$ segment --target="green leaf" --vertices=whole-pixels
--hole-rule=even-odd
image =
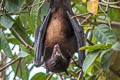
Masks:
[[[7,57],[11,58],[12,60],[13,56],[11,50],[7,41],[2,31],[2,29],[0,29],[0,33],[1,43],[1,47],[5,53]]]
[[[106,50],[103,56],[102,55],[102,60],[101,64],[102,66],[104,71],[105,71],[109,68],[110,64],[111,59],[110,61],[111,57],[111,52],[109,51],[106,52]]]
[[[56,78],[52,77],[51,80],[58,80]]]
[[[8,42],[16,45],[20,45],[20,42],[13,36],[9,37],[6,38]]]
[[[96,59],[99,54],[99,50],[93,52],[92,53],[91,51],[85,59],[83,63],[82,69],[83,67],[83,72],[85,72],[86,74],[86,72],[90,66]]]
[[[37,19],[38,19],[38,24],[42,24],[39,22],[43,21],[44,17],[47,15],[49,7],[49,3],[48,2],[44,2],[46,3],[40,8]]]
[[[22,51],[26,52],[24,53],[27,57],[27,54],[33,57],[34,57],[34,51],[32,50],[31,52],[28,48],[27,49],[25,45],[21,44],[20,45],[21,52]]]
[[[88,12],[85,4],[80,4],[82,5],[76,4],[75,7],[77,10],[78,11],[80,12],[78,13],[87,13]]]
[[[3,27],[7,28],[11,28],[14,23],[14,21],[13,21],[8,17],[4,15],[5,16],[1,16],[0,19],[0,23]]]
[[[46,76],[45,73],[40,72],[40,73],[35,74],[32,78],[31,80],[46,80]]]
[[[25,40],[23,41],[30,45],[32,45],[32,43],[28,36],[28,35],[24,27],[23,28],[23,24],[21,22],[19,16],[13,25],[14,26],[10,29],[12,33],[16,38],[17,39],[22,43],[24,44],[22,40]]]
[[[28,27],[33,35],[34,32],[35,30],[35,22],[36,20],[35,17],[36,19],[35,15],[31,14],[32,15],[28,16]]]
[[[29,77],[30,71],[27,66],[28,66],[28,64],[33,60],[33,56],[32,58],[30,55],[22,59],[22,63],[21,61],[19,68],[18,69],[17,77],[21,78],[23,80],[29,80]],[[18,63],[17,61],[16,63],[12,64],[12,68],[15,73],[17,68]]]
[[[120,51],[120,42],[115,42],[117,43],[113,44],[112,49],[116,51]]]
[[[27,33],[32,34],[34,33],[37,20],[37,14],[31,13],[31,15],[27,14],[29,13],[23,13],[25,14],[20,14],[20,18],[21,22],[22,23],[24,28],[26,29]]]
[[[18,53],[19,58],[20,57],[24,57],[28,56],[28,54],[22,50]]]
[[[20,48],[21,49],[20,52],[18,54],[19,57],[25,57],[29,55],[28,53],[28,49],[23,45],[21,43]]]
[[[88,53],[89,52],[97,50],[100,50],[109,48],[113,45],[111,44],[96,44],[92,46],[85,46],[80,48],[80,50],[84,50],[88,49]]]
[[[113,34],[112,30],[110,30],[108,26],[105,24],[101,24],[99,25],[94,29],[93,33],[94,35],[97,39],[99,41],[102,43],[112,43],[116,42],[116,37],[114,33]]]
[[[22,11],[22,7],[25,1],[26,0],[6,0],[5,7],[6,10],[10,13],[14,13],[14,14],[18,13]]]
[[[30,79],[33,80],[46,80],[46,77],[50,75],[51,74],[47,75],[46,74],[46,73],[41,72],[36,74]],[[58,80],[56,78],[52,77],[51,76],[50,80]]]
[[[91,77],[92,75],[93,65],[90,65],[86,72],[86,74],[90,75]]]
[[[22,44],[20,44],[20,49],[27,53],[28,51],[28,49]]]
[[[98,16],[98,19],[103,20],[109,23],[111,22],[111,19],[107,16],[103,15],[105,16]]]
[[[112,8],[108,8],[108,15],[112,21],[120,21],[119,17],[118,19],[119,14],[119,10]]]
[[[45,3],[40,9],[40,13],[41,19],[45,18],[43,17],[47,15],[49,8],[49,4],[50,3],[46,2]]]

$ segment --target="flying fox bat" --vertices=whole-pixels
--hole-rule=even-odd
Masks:
[[[56,73],[65,72],[67,69],[69,65],[70,60],[76,51],[77,53],[78,51],[78,64],[81,68],[85,57],[85,51],[83,50],[79,50],[79,48],[84,46],[84,32],[83,27],[80,26],[76,19],[77,18],[72,18],[73,14],[74,16],[70,2],[70,0],[50,0],[50,5],[48,13],[44,19],[40,27],[37,27],[36,31],[35,32],[35,58],[34,63],[35,61],[35,66],[38,67],[45,63],[46,69],[49,71]]]

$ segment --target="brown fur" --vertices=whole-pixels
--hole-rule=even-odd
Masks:
[[[48,26],[46,34],[46,38],[45,42],[46,46],[52,46],[56,43],[62,42],[65,38],[65,34],[63,28],[64,30],[64,24],[63,26],[64,22],[63,24],[64,19],[63,21],[64,18],[62,18],[63,16],[63,10],[60,8],[57,12],[53,12],[52,15],[51,19]]]

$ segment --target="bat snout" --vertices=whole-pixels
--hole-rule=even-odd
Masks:
[[[58,56],[62,56],[62,52],[61,52],[59,44],[55,44],[57,45],[54,45],[53,51],[52,55],[54,56],[52,57]]]
[[[60,73],[66,71],[68,67],[69,63],[70,62],[66,62],[64,63],[63,61],[59,62],[52,61],[54,62],[50,62],[50,63],[46,65],[46,68],[50,71],[56,73]]]

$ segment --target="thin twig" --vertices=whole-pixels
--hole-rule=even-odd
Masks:
[[[3,9],[3,5],[2,7],[3,3],[3,0],[1,0],[0,5],[0,9],[2,12]]]
[[[82,70],[81,70],[77,79],[77,80],[81,80]]]
[[[99,7],[104,13],[105,17],[109,15],[102,9],[101,5],[100,4]],[[111,30],[111,23],[109,21],[108,24]],[[106,4],[106,6],[107,6],[107,5]]]
[[[1,67],[4,63],[5,60],[6,62],[7,56],[4,54],[6,53],[1,52],[2,55],[1,56],[2,60],[0,64]]]
[[[93,63],[94,66],[100,71],[101,71],[101,68],[95,63]]]
[[[81,69],[80,69],[75,73],[78,74],[81,72]]]
[[[75,65],[79,67],[81,70],[81,68],[76,62],[73,58],[70,52],[67,50],[68,53]]]
[[[72,16],[71,20],[72,19],[76,17],[85,16],[91,14],[90,12],[82,14]]]
[[[77,64],[78,60],[78,59],[74,59],[74,60]],[[72,59],[71,64],[74,64],[73,60]]]
[[[91,13],[90,15],[85,18],[81,23],[81,25],[89,19],[92,15]]]
[[[19,34],[14,28],[11,28],[16,34],[21,41],[26,47],[31,49],[34,50],[34,48],[25,42],[21,36]]]
[[[120,22],[118,22],[112,21],[111,24],[113,26],[119,27],[120,29]],[[96,20],[97,23],[108,24],[108,22],[101,20]]]
[[[95,80],[96,80],[100,77],[103,72],[102,68],[101,71],[96,75]]]
[[[22,13],[27,13],[29,12],[25,12],[15,13],[17,14],[13,13],[9,13],[5,12],[7,13],[0,14],[0,16],[2,16],[6,14],[7,15],[20,15]]]
[[[22,58],[20,59],[19,60],[16,70],[13,80],[15,80],[17,74],[21,63]]]
[[[73,58],[71,58],[75,65],[79,67],[81,70],[81,68],[76,62]]]
[[[74,78],[76,77],[71,73],[69,71],[69,77]]]
[[[2,67],[0,68],[0,72],[7,68],[8,67],[12,64],[13,64],[19,60],[20,59],[22,58],[18,57],[12,60]]]
[[[107,2],[104,0],[102,0],[102,2],[110,5],[115,4],[119,4],[120,2],[120,1],[114,2]]]
[[[13,71],[12,69],[6,76],[10,76],[10,75]]]
[[[38,5],[42,3],[42,1],[37,3],[36,3],[29,6],[30,7],[32,7]]]
[[[100,9],[104,14],[106,17],[107,15],[107,13],[102,9],[101,5],[98,5]],[[107,5],[106,4],[106,6],[107,6]]]
[[[63,80],[62,75],[60,73],[58,76],[58,80]]]
[[[120,22],[118,22],[112,21],[111,24],[113,26],[120,27]],[[109,26],[109,23],[103,20],[96,20],[97,24],[98,23],[108,24]],[[74,17],[85,19],[87,17],[83,16],[80,16],[85,14],[79,14],[81,15],[74,16],[71,18],[76,18]],[[102,13],[106,13],[104,12],[106,11],[102,12]],[[90,20],[86,21],[87,22]],[[87,14],[87,13],[86,12],[86,14]]]
[[[120,9],[120,7],[119,6],[109,5],[110,8]],[[101,2],[99,2],[99,5],[106,6],[108,4]]]
[[[41,3],[40,7],[36,10],[39,11],[39,10],[43,5],[46,1],[47,0],[43,0]]]
[[[76,14],[70,18],[72,19],[76,17],[82,17],[93,13],[87,12],[89,13],[77,14]],[[97,13],[104,13],[100,11],[100,12]]]
[[[50,80],[54,73],[53,73],[49,75],[46,80]]]
[[[20,75],[22,78],[22,74],[23,70],[22,72],[22,66],[20,64]],[[31,71],[31,70],[30,69],[30,71]]]
[[[105,12],[107,13],[108,12],[109,4],[108,5],[107,3]],[[108,2],[110,1],[108,0],[107,0]]]
[[[94,43],[93,43],[89,40],[87,39],[88,44],[90,45],[94,45]]]

